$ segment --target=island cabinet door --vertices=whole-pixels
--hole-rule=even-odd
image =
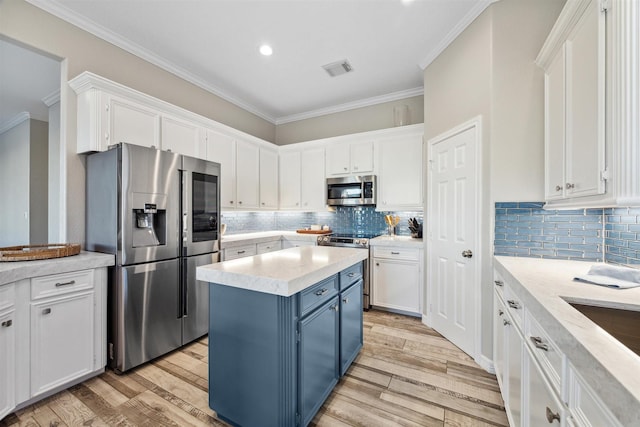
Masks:
[[[299,412],[302,426],[307,426],[337,383],[339,377],[338,372],[339,348],[339,302],[337,294],[332,299],[301,319],[299,323],[299,331],[300,335],[298,361],[299,377]]]
[[[363,343],[363,312],[362,308],[363,286],[363,280],[361,279],[340,294],[340,376],[344,375],[362,347]]]

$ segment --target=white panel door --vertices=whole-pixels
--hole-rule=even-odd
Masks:
[[[376,306],[389,308],[414,313],[420,313],[420,269],[417,262],[390,260],[386,260],[378,258],[374,258],[374,267],[372,275],[372,304]]]
[[[430,228],[429,237],[431,250],[429,258],[429,281],[431,301],[428,301],[432,326],[448,339],[471,356],[475,357],[477,345],[476,340],[479,333],[478,320],[479,289],[476,236],[478,228],[479,214],[477,195],[479,188],[476,177],[476,138],[479,132],[477,123],[451,132],[430,142],[430,201],[429,208]]]

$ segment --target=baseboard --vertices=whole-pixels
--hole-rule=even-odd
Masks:
[[[474,361],[489,373],[494,374],[495,374],[495,370],[493,360],[492,360],[487,357],[483,355],[481,355]]]

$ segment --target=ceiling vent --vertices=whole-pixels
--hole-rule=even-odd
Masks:
[[[346,59],[344,60],[324,65],[322,68],[332,77],[334,77],[354,71],[351,65]]]

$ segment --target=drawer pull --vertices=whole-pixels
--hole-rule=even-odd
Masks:
[[[64,282],[59,282],[54,285],[57,287],[61,287],[75,284],[75,280],[70,280],[72,281]]]
[[[239,254],[243,254],[247,251],[243,250],[241,251],[237,251],[237,254],[241,255]]]
[[[50,314],[52,310],[50,309],[52,308],[46,308],[42,310],[42,314],[45,315],[46,315]]]
[[[498,312],[499,316],[503,316],[504,315],[504,311],[501,309],[499,309]]]
[[[391,254],[394,255],[399,255],[400,253],[401,252],[397,252],[391,251]]]
[[[355,276],[355,273],[353,272],[351,272],[347,274],[348,278],[349,276],[350,278]]]
[[[8,327],[12,326],[12,319],[8,319],[10,320],[3,321],[1,324],[2,327]]]
[[[504,282],[499,280],[495,280],[494,282],[496,286],[502,287],[504,286]]]
[[[520,307],[520,303],[514,300],[509,300],[507,301],[509,306],[510,307],[514,309],[519,309]]]
[[[554,413],[549,407],[546,407],[546,418],[549,423],[553,423],[553,421],[557,420],[559,423],[560,421],[560,416],[558,411],[558,413]]]
[[[325,294],[329,291],[328,290],[327,288],[324,288],[315,292],[315,295],[320,296],[324,295]]]
[[[530,339],[534,344],[536,348],[546,351],[550,350],[549,349],[548,345],[544,343],[540,337],[537,337],[531,336]]]
[[[503,325],[506,326],[511,325],[511,322],[509,320],[505,319],[503,319]]]

